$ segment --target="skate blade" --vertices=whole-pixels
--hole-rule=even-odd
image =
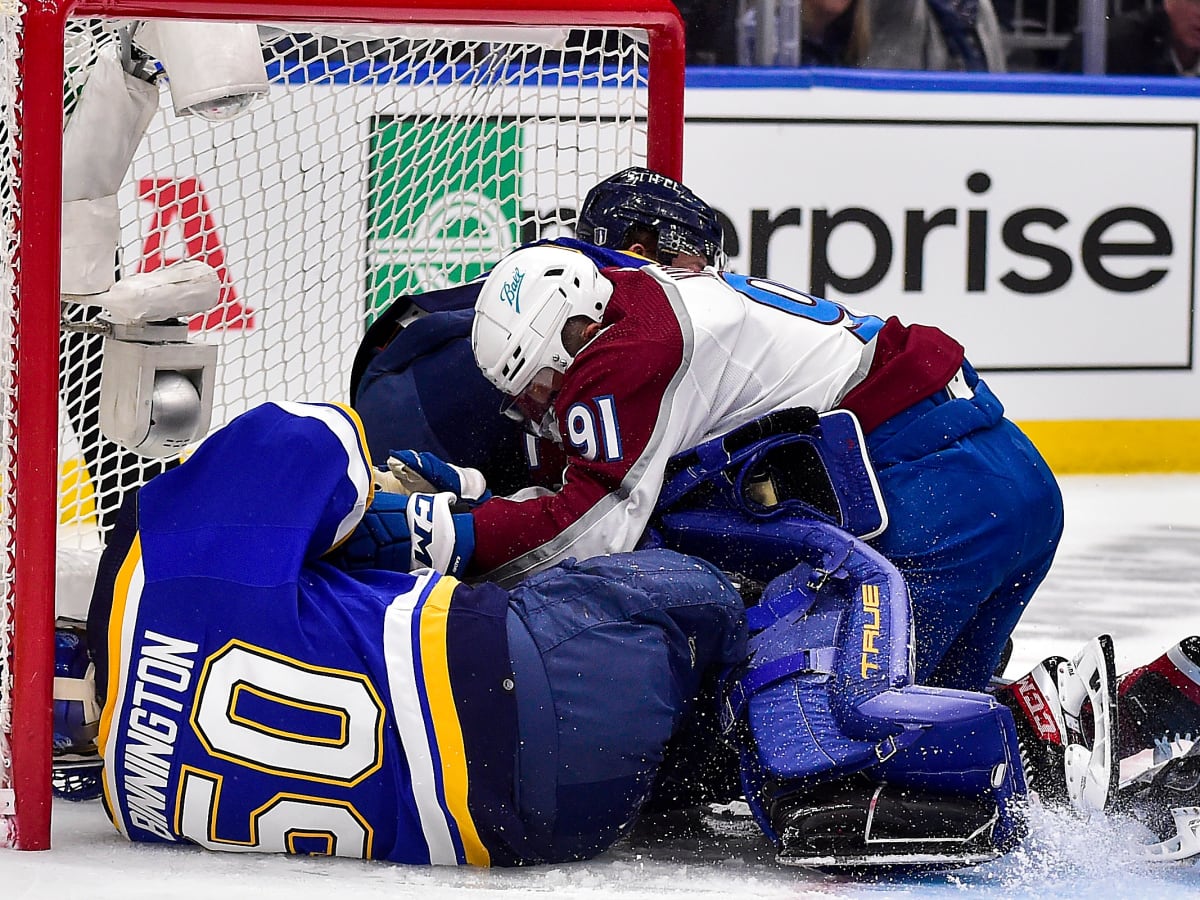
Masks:
[[[1113,758],[1118,741],[1115,661],[1112,638],[1105,633],[1088,643],[1071,661],[1059,665],[1060,698],[1067,727],[1067,743],[1064,761],[1068,793],[1073,809],[1082,814],[1108,812],[1115,805],[1120,773],[1118,761]],[[1083,742],[1080,715],[1086,701],[1090,709],[1093,736],[1090,746]]]
[[[1179,807],[1172,810],[1177,835],[1164,841],[1150,845],[1146,845],[1143,851],[1143,858],[1153,861],[1172,862],[1192,859],[1200,854],[1200,807]]]
[[[899,852],[840,857],[824,856],[810,856],[806,857],[778,855],[775,860],[780,864],[791,867],[815,868],[823,870],[901,868],[923,868],[934,869],[957,868],[977,865],[998,859],[1002,854],[998,851],[978,851],[961,854],[941,853],[909,853]]]

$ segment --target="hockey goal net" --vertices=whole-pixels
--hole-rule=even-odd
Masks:
[[[50,717],[54,617],[84,617],[99,554],[122,496],[175,461],[132,454],[100,432],[99,413],[103,338],[86,325],[98,314],[85,297],[60,302],[75,256],[60,253],[63,133],[91,77],[116,58],[124,71],[136,68],[158,94],[157,107],[116,193],[120,238],[111,255],[118,280],[184,260],[205,261],[220,277],[219,302],[189,322],[190,338],[219,348],[212,427],[267,399],[345,400],[352,355],[372,314],[400,295],[473,278],[519,241],[570,232],[581,198],[596,181],[628,165],[642,164],[678,177],[682,144],[683,40],[679,16],[667,0],[502,3],[400,2],[362,6],[353,1],[242,3],[225,0],[115,0],[54,4],[0,0],[3,16],[0,62],[0,237],[4,306],[0,321],[0,536],[4,549],[0,585],[0,844],[32,849],[49,846],[52,725]],[[139,51],[138,28],[165,20],[250,25],[260,43],[268,90],[240,115],[224,120],[177,114],[172,92],[186,72]],[[191,47],[206,50],[203,31]]]

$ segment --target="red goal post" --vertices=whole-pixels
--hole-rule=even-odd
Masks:
[[[682,21],[670,0],[627,0],[488,2],[153,0],[3,0],[0,120],[4,309],[0,319],[0,528],[4,543],[0,595],[0,846],[43,850],[50,842],[53,657],[56,587],[65,548],[98,554],[105,521],[124,492],[157,471],[107,442],[90,421],[99,344],[63,339],[60,318],[63,134],[75,76],[87,77],[86,65],[71,57],[86,32],[90,52],[120,23],[161,19],[253,23],[281,47],[280,27],[297,56],[270,60],[270,93],[243,124],[179,122],[161,83],[160,124],[151,124],[120,193],[121,235],[116,268],[124,276],[183,258],[200,258],[221,272],[222,309],[191,321],[192,337],[221,345],[214,427],[264,399],[342,399],[351,356],[368,315],[396,294],[474,275],[511,243],[573,225],[574,210],[590,184],[626,165],[641,164],[678,178],[682,167],[684,42]],[[484,197],[491,215],[461,212],[432,222],[430,191],[459,185],[455,199]],[[372,61],[376,51],[387,56],[386,75]],[[468,221],[485,236],[463,237]],[[490,186],[472,194],[467,178]]]

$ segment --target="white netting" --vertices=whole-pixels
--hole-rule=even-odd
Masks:
[[[223,291],[217,307],[191,321],[192,338],[220,346],[213,428],[265,399],[348,401],[349,365],[371,314],[401,294],[473,279],[517,242],[571,231],[580,199],[595,182],[628,165],[647,161],[647,37],[639,30],[411,28],[404,34],[388,29],[284,27],[259,27],[270,85],[268,96],[240,118],[218,123],[175,114],[166,79],[159,82],[160,104],[119,193],[121,239],[113,254],[118,278],[156,269],[180,259],[202,259],[219,272]],[[97,556],[123,495],[172,462],[141,458],[109,441],[99,430],[100,336],[66,329],[60,339],[59,614],[86,609]],[[0,789],[9,773],[12,574],[14,550],[11,448],[18,157],[14,140],[20,9],[5,5],[0,169],[5,310],[0,318],[0,413],[5,494],[0,520],[6,556],[0,579]],[[65,114],[72,114],[99,53],[129,52],[119,33],[129,22],[82,20],[69,22],[65,43]],[[96,308],[65,303],[65,318],[77,322],[95,318]]]
[[[516,242],[572,226],[578,202],[594,182],[625,166],[646,160],[646,46],[628,32],[570,34],[549,30],[547,44],[495,42],[454,32],[450,41],[428,37],[348,39],[290,33],[264,28],[271,96],[242,117],[223,124],[173,115],[165,86],[161,113],[151,125],[121,196],[122,240],[119,268],[126,275],[184,258],[203,259],[219,271],[224,288],[218,307],[192,323],[198,338],[221,345],[214,426],[267,398],[346,400],[349,364],[369,313],[401,294],[475,278]],[[71,333],[63,338],[64,522],[87,542],[92,525],[108,523],[123,491],[160,468],[104,442],[95,420],[99,338]]]

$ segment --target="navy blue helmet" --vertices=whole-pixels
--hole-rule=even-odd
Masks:
[[[55,692],[53,715],[53,743],[55,752],[73,751],[94,745],[99,717],[99,707],[95,694],[94,675],[89,670],[91,665],[82,633],[74,629],[57,628],[55,632]]]
[[[96,740],[100,715],[100,705],[95,693],[94,672],[81,629],[58,627],[55,632],[55,670],[53,716],[53,754],[52,785],[55,795],[75,802],[94,799],[102,794],[101,774],[103,763],[97,751]]]
[[[602,181],[589,191],[579,212],[577,236],[586,242],[616,250],[628,248],[630,229],[640,226],[657,232],[658,261],[669,263],[679,254],[704,256],[709,264],[722,269],[725,263],[722,228],[716,212],[683,184],[646,168],[630,167]]]

